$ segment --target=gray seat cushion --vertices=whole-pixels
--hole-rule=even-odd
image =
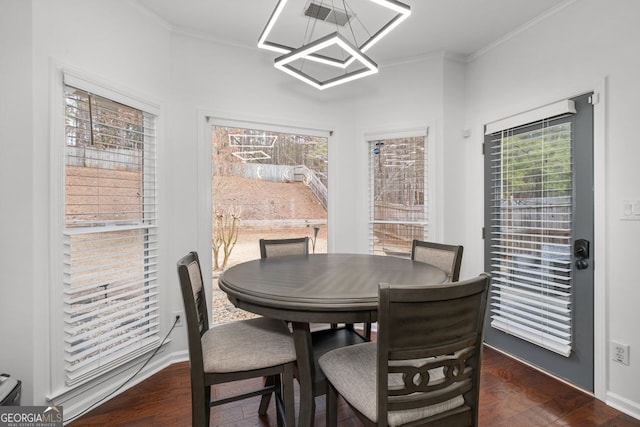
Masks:
[[[343,398],[370,420],[377,422],[377,400],[376,387],[377,365],[377,346],[376,342],[372,342],[340,348],[327,353],[320,357],[319,364],[326,376]],[[427,407],[403,411],[388,412],[388,425],[394,426],[432,416],[462,406],[464,402],[463,396],[458,396],[450,400]],[[432,382],[444,377],[441,370],[434,370],[429,371]],[[398,374],[389,376],[389,385],[402,384]]]
[[[202,337],[204,368],[205,373],[223,373],[258,369],[287,363],[297,360],[292,336],[285,322],[281,320],[260,317],[252,319],[233,322],[212,327]]]

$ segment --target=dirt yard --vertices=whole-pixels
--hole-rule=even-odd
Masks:
[[[238,241],[232,251],[227,264],[227,268],[242,262],[260,258],[259,238],[283,238],[308,236],[313,242],[315,225],[320,227],[315,244],[315,253],[327,253],[326,213],[323,207],[316,199],[307,186],[302,183],[276,183],[237,177],[222,177],[214,180],[212,199],[215,206],[241,208]],[[252,317],[252,314],[237,309],[229,302],[224,293],[217,288],[217,277],[220,272],[214,272],[213,285],[213,322],[217,323]],[[222,254],[218,260],[222,264]]]

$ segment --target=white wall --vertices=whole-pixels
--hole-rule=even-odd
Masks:
[[[442,91],[443,95],[443,137],[442,152],[438,164],[441,168],[442,184],[440,189],[442,194],[438,201],[442,204],[438,218],[442,228],[442,232],[440,241],[448,243],[464,242],[473,235],[477,236],[481,234],[481,229],[466,229],[466,217],[480,214],[482,207],[478,205],[467,204],[465,198],[461,196],[470,180],[477,180],[476,176],[468,174],[465,163],[461,161],[461,155],[466,147],[468,140],[464,137],[465,127],[465,73],[466,65],[457,59],[449,59],[444,62]],[[470,269],[465,261],[462,266],[460,275],[462,279],[479,275],[479,270]],[[466,259],[468,254],[463,253],[463,259]]]
[[[33,148],[32,96],[31,77],[32,69],[31,48],[31,3],[8,0],[0,0],[0,90],[0,306],[0,340],[2,348],[0,352],[0,369],[18,379],[28,379],[22,388],[26,402],[33,398],[34,336],[34,274],[33,259],[35,234],[33,228],[34,203]]]
[[[598,208],[606,216],[603,237],[605,241],[595,242],[602,250],[596,254],[596,276],[603,276],[598,285],[604,293],[605,301],[597,300],[596,305],[603,304],[606,312],[597,319],[596,329],[602,328],[606,337],[595,345],[602,349],[601,370],[595,377],[602,375],[604,398],[610,403],[640,418],[640,388],[636,385],[640,374],[640,360],[637,356],[640,343],[637,327],[640,323],[640,312],[637,308],[640,293],[634,268],[639,253],[637,243],[640,233],[640,222],[620,221],[624,198],[640,199],[640,169],[637,164],[640,154],[635,127],[639,113],[638,102],[640,98],[640,56],[637,52],[640,30],[637,19],[640,14],[640,2],[633,0],[600,1],[596,0],[584,0],[571,3],[562,10],[480,55],[467,66],[467,122],[472,133],[466,152],[468,175],[465,197],[467,205],[483,205],[482,175],[483,165],[479,147],[482,142],[482,127],[485,123],[580,93],[606,86],[605,110],[606,120],[604,172],[598,178],[605,186]],[[481,240],[469,233],[465,249],[465,262],[468,268],[479,271],[483,268]],[[631,345],[631,365],[627,366],[609,361],[606,342],[609,338]],[[467,215],[467,230],[476,230],[482,226],[482,216]]]

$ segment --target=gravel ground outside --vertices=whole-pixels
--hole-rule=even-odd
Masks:
[[[240,231],[238,241],[231,254],[228,267],[230,267],[239,263],[260,258],[259,243],[259,238],[269,238],[273,239],[277,238],[300,237],[307,236],[313,239],[313,227],[283,227],[276,229],[258,229],[256,228]],[[228,299],[226,294],[218,288],[218,278],[219,273],[214,272],[212,284],[212,311],[213,323],[225,323],[230,321],[246,319],[256,317],[255,314],[236,308]],[[322,226],[316,240],[316,253],[327,253],[326,227]]]

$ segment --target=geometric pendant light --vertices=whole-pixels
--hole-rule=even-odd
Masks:
[[[409,16],[411,12],[409,6],[396,0],[361,0],[360,3],[372,3],[372,7],[382,7],[393,14],[392,18],[372,31],[364,27],[366,37],[358,43],[350,20],[354,15],[360,25],[365,26],[345,0],[335,0],[344,5],[343,14],[350,27],[341,34],[337,23],[334,31],[315,40],[303,42],[301,46],[290,43],[276,42],[269,39],[275,27],[281,28],[292,24],[278,21],[289,0],[279,0],[258,41],[258,47],[283,54],[273,62],[276,68],[294,77],[319,89],[325,89],[376,73],[377,65],[365,53]],[[315,7],[314,11],[336,11],[331,7],[335,1],[312,0],[307,4]],[[313,63],[332,69],[340,69],[338,74],[323,70],[323,73],[313,73]],[[319,17],[307,13],[309,20]],[[306,27],[316,28],[316,21]],[[340,56],[334,53],[340,51]],[[353,39],[349,40],[346,35]]]

